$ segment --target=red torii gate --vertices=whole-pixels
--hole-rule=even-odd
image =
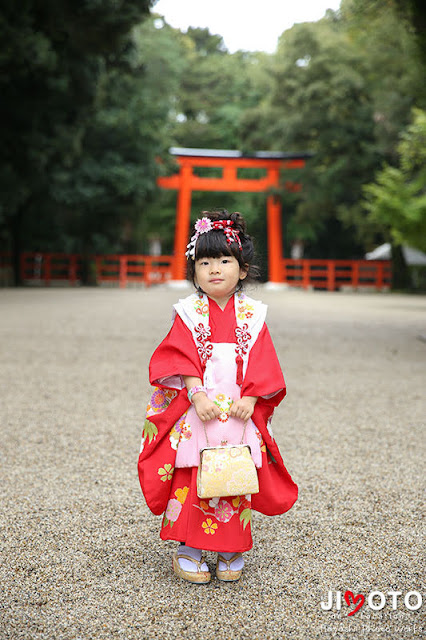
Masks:
[[[259,151],[249,155],[243,155],[241,151],[227,150],[184,148],[172,147],[169,152],[176,157],[180,172],[171,176],[157,178],[157,183],[161,188],[178,190],[174,251],[174,258],[172,270],[172,280],[181,281],[185,279],[186,269],[185,253],[189,235],[192,191],[251,192],[264,192],[280,186],[280,170],[304,168],[306,159],[312,155],[308,152],[294,153]],[[268,195],[267,202],[268,273],[270,282],[279,283],[283,281],[282,270],[282,239],[281,204],[277,195]],[[213,167],[222,169],[222,177],[201,177],[192,172],[195,167]],[[238,169],[265,169],[267,174],[259,178],[238,178]],[[287,180],[284,185],[287,190],[299,191],[302,185]]]

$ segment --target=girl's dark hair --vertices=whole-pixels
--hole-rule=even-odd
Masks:
[[[190,257],[188,258],[187,271],[188,278],[195,284],[195,261],[206,257],[216,258],[225,255],[234,256],[237,260],[241,268],[247,272],[247,276],[245,280],[240,280],[237,289],[241,289],[243,282],[257,279],[259,276],[259,268],[254,264],[255,254],[252,238],[246,233],[246,224],[242,215],[238,212],[230,213],[225,209],[209,211],[201,211],[201,217],[206,217],[213,221],[226,220],[231,220],[233,224],[232,228],[238,231],[242,249],[241,251],[237,242],[233,242],[228,244],[226,236],[222,229],[214,229],[206,233],[199,235],[195,249],[195,260]],[[195,232],[195,226],[191,231],[191,237]]]

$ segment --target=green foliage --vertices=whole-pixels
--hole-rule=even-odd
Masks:
[[[175,92],[169,95],[169,114],[167,130],[176,146],[203,148],[217,148],[240,149],[245,147],[241,133],[246,112],[260,101],[270,88],[270,78],[262,70],[270,61],[270,55],[244,52],[228,54],[220,37],[211,34],[205,29],[189,29],[185,35],[166,26],[168,38],[180,48],[180,55],[173,53],[173,60],[180,60],[175,72]],[[252,231],[259,226],[260,252],[264,252],[266,244],[264,220],[266,204],[264,195],[196,192],[192,195],[192,209],[194,218],[202,210],[222,207],[232,210],[241,210],[249,217]],[[153,237],[161,233],[163,252],[172,252],[176,209],[176,192],[162,192],[144,208],[144,216],[140,218],[135,232],[141,240]],[[154,32],[151,51],[161,48],[159,42],[163,29]],[[146,29],[151,20],[143,24]]]
[[[387,165],[377,174],[376,181],[365,186],[364,190],[365,196],[364,204],[371,220],[389,228],[392,237],[395,243],[400,245],[407,244],[426,252],[426,112],[415,108],[413,114],[413,121],[402,135],[398,150],[400,162],[398,167]]]
[[[315,23],[298,24],[283,34],[270,68],[272,87],[270,94],[254,108],[246,111],[244,118],[245,147],[314,151],[315,155],[299,177],[304,187],[298,199],[283,193],[287,237],[305,240],[305,255],[313,257],[360,257],[364,252],[366,244],[382,240],[386,229],[378,223],[368,220],[360,203],[363,197],[362,186],[372,179],[383,161],[395,162],[399,134],[408,123],[412,107],[426,105],[423,69],[416,52],[415,41],[406,21],[401,20],[393,0],[383,3],[367,0],[345,0],[339,13],[328,12],[326,18]]]
[[[263,55],[238,52],[231,54],[226,52],[221,38],[211,34],[205,29],[189,29],[184,40],[186,51],[186,64],[183,70],[176,103],[176,117],[174,132],[177,143],[181,146],[207,148],[240,148],[242,143],[240,132],[240,124],[246,110],[256,104],[261,97],[264,85],[254,73]]]
[[[344,203],[349,206],[356,202],[361,186],[377,161],[374,135],[373,108],[366,83],[363,56],[351,43],[346,33],[332,21],[325,20],[319,23],[297,25],[282,36],[276,58],[275,84],[271,102],[273,116],[267,124],[268,135],[276,148],[313,151],[314,155],[302,177],[304,188],[296,208],[292,229],[294,235],[308,241],[308,252],[315,257],[342,257],[353,255],[359,250],[350,232],[344,233],[337,218],[338,207]]]
[[[95,112],[86,124],[81,153],[72,171],[66,166],[58,167],[53,173],[52,193],[57,201],[73,211],[72,221],[80,230],[79,241],[83,236],[90,247],[98,229],[102,229],[102,234],[109,239],[110,249],[128,252],[140,251],[135,234],[141,212],[152,199],[156,191],[156,179],[160,169],[156,161],[157,156],[164,155],[169,145],[166,126],[171,94],[176,84],[175,79],[179,64],[179,47],[161,30],[162,41],[157,38],[153,23],[136,26],[131,35],[129,51],[121,57],[120,67],[107,68],[99,78]]]
[[[363,53],[365,77],[374,110],[375,135],[380,155],[391,162],[396,162],[396,149],[401,131],[408,125],[412,106],[426,106],[426,87],[424,81],[424,66],[419,58],[416,41],[412,29],[406,20],[402,19],[397,0],[389,0],[385,3],[375,0],[343,0],[341,9],[342,22],[349,37],[358,50]]]
[[[63,182],[76,183],[77,195],[94,200],[99,191],[99,175],[102,171],[89,162],[88,141],[93,124],[103,78],[124,63],[128,67],[126,58],[131,47],[128,35],[130,27],[147,15],[151,0],[126,0],[122,2],[89,0],[70,3],[65,0],[40,3],[35,0],[27,0],[22,3],[4,3],[0,12],[0,35],[2,42],[0,88],[1,97],[0,114],[4,126],[0,134],[0,237],[14,249],[16,263],[21,248],[35,248],[31,233],[36,218],[44,227],[39,234],[41,248],[49,248],[50,242],[55,242],[55,230],[59,231],[63,238],[56,236],[56,247],[69,231],[62,223],[73,217],[70,208],[74,203],[60,191]],[[71,225],[78,235],[85,235],[74,219]],[[77,214],[83,219],[88,207]],[[67,181],[63,178],[67,172],[72,175]],[[87,179],[94,174],[95,180]]]
[[[422,169],[414,167],[413,155],[422,140],[417,119],[408,127],[406,148],[399,134],[409,126],[412,108],[426,109],[426,92],[421,54],[417,0],[343,0],[339,13],[330,11],[322,21],[296,25],[282,35],[276,54],[240,52],[229,54],[220,36],[192,27],[185,33],[169,27],[159,15],[148,16],[151,0],[80,0],[76,2],[25,0],[0,9],[1,118],[5,125],[0,134],[0,241],[13,247],[17,257],[19,249],[146,252],[150,237],[161,237],[164,252],[172,252],[177,194],[156,189],[156,176],[176,169],[166,149],[170,146],[240,149],[245,152],[262,149],[315,152],[306,169],[285,173],[282,180],[301,180],[304,189],[298,194],[282,190],[285,253],[294,239],[304,239],[306,257],[358,257],[386,236],[389,226],[399,241],[423,218]],[[204,209],[223,207],[244,212],[257,242],[261,262],[266,262],[265,194],[193,193],[192,210],[194,216]],[[386,167],[368,194],[369,202],[378,201],[378,190],[387,194],[386,214],[367,213],[363,205],[363,185],[370,183],[385,161]],[[404,208],[405,223],[396,218]]]
[[[379,14],[384,11],[388,14],[392,14],[404,29],[415,37],[410,39],[415,46],[420,59],[426,62],[426,14],[423,0],[386,0],[386,3],[381,0],[342,0],[341,7],[342,14],[348,10],[352,15],[358,15],[364,23],[370,19],[375,20]]]

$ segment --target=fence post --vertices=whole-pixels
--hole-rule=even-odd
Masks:
[[[144,263],[144,283],[146,287],[150,287],[151,283],[152,261],[152,256],[145,256]]]
[[[121,288],[125,288],[127,283],[127,256],[120,256],[119,259],[119,287]]]
[[[351,262],[352,270],[352,274],[351,283],[353,288],[356,289],[359,287],[359,262],[357,261],[353,261]]]
[[[302,278],[303,280],[302,285],[304,289],[309,289],[310,283],[310,262],[307,258],[303,260],[302,273]]]
[[[327,263],[327,290],[330,291],[334,291],[335,287],[335,262],[332,260],[328,260]]]
[[[44,274],[45,286],[50,286],[51,280],[51,262],[52,256],[50,253],[46,253],[48,254],[45,254],[45,267]]]
[[[376,274],[376,286],[378,290],[379,290],[383,289],[384,277],[384,266],[382,262],[379,262],[375,264],[377,269]]]

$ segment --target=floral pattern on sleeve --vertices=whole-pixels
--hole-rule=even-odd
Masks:
[[[153,416],[166,410],[171,402],[177,395],[177,391],[170,389],[160,389],[159,387],[155,387],[152,394],[146,409],[146,418],[143,429],[140,449],[140,453],[144,450],[147,439],[149,444],[155,442],[158,432],[157,427],[149,421],[149,417]]]
[[[173,426],[170,432],[169,437],[172,449],[177,450],[179,442],[181,441],[189,440],[192,436],[192,429],[190,424],[186,420],[187,412],[185,412]]]
[[[170,389],[162,389],[158,387],[155,387],[150,399],[150,401],[147,406],[146,413],[147,417],[162,412],[166,410],[170,403],[177,395],[177,391]]]
[[[260,451],[266,453],[266,447],[262,436],[260,432],[256,426],[255,431],[256,435],[259,440],[260,444]]]

